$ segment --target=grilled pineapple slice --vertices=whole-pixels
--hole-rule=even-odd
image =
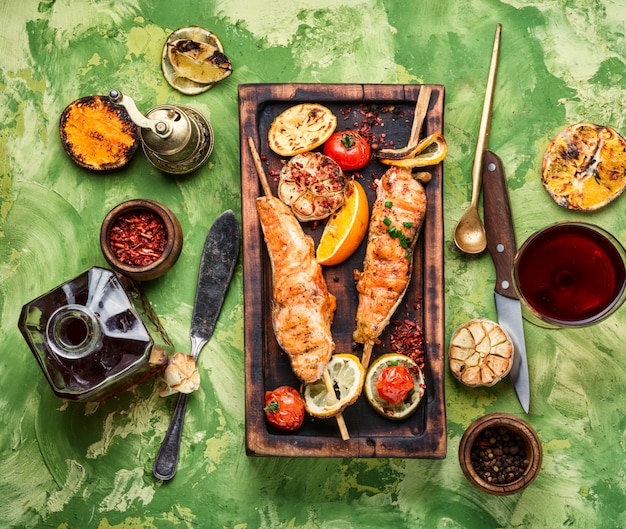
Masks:
[[[501,380],[509,373],[512,366],[514,350],[513,345],[506,331],[496,323],[487,319],[480,318],[471,320],[457,328],[450,341],[449,354],[449,363],[450,369],[454,376],[464,384],[471,387],[486,386],[492,386]]]
[[[273,120],[268,133],[269,146],[273,151],[282,156],[292,156],[310,151],[323,144],[333,133],[337,126],[337,118],[329,109],[319,104],[304,103],[293,106],[284,111]]]

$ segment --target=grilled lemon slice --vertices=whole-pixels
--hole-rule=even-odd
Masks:
[[[211,44],[187,39],[179,39],[167,45],[169,60],[179,76],[201,84],[206,84],[215,83],[229,76],[232,72],[232,66],[226,55],[215,46]]]
[[[164,77],[171,86],[182,93],[188,95],[196,95],[209,89],[232,73],[232,65],[225,54],[222,44],[216,35],[210,31],[198,26],[188,26],[176,30],[168,38],[163,48],[161,66]]]
[[[391,353],[383,355],[374,361],[367,372],[364,387],[367,400],[377,413],[389,419],[400,420],[407,418],[415,412],[425,392],[425,384],[423,372],[411,358],[401,354]],[[395,366],[399,366],[407,370],[413,382],[413,387],[402,401],[394,404],[388,401],[381,396],[377,388],[377,382],[385,370]]]
[[[471,320],[457,328],[450,341],[449,354],[449,361],[450,369],[454,376],[464,384],[471,387],[484,386],[493,386],[510,372],[512,365],[514,351],[512,342],[504,329],[496,323],[487,319],[481,318]]]
[[[328,391],[325,383],[322,379],[304,386],[303,396],[307,412],[314,417],[323,418],[332,417],[340,413],[348,406],[352,404],[358,399],[364,382],[365,372],[364,368],[356,356],[349,354],[334,354],[328,364],[327,369],[336,395],[331,395]]]
[[[280,156],[291,156],[312,150],[321,145],[333,134],[337,125],[337,118],[329,109],[322,105],[306,103],[293,106],[280,113],[273,121],[268,132],[269,147]]]
[[[568,209],[589,211],[597,209],[611,202],[621,194],[626,186],[626,140],[611,127],[583,122],[569,126],[554,138],[545,152],[542,164],[542,181],[545,188],[557,204]]]

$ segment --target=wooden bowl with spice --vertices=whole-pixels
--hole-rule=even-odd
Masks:
[[[178,259],[182,250],[183,236],[181,225],[176,217],[169,208],[155,201],[147,199],[133,199],[122,203],[113,208],[106,216],[101,226],[100,243],[104,257],[112,268],[138,281],[143,281],[158,278],[171,269]]]
[[[501,496],[514,494],[520,492],[530,485],[540,472],[542,461],[542,450],[540,440],[536,432],[526,421],[512,414],[494,413],[478,419],[471,424],[462,436],[459,448],[459,463],[464,474],[470,483],[478,489],[489,494]]]

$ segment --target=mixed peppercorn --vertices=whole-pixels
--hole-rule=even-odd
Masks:
[[[518,434],[505,427],[486,428],[476,439],[471,450],[471,462],[474,469],[481,479],[490,484],[503,485],[511,483],[520,478],[530,463],[526,453],[526,446],[523,438]]]

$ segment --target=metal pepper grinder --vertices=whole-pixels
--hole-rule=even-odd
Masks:
[[[212,152],[214,141],[213,131],[209,121],[200,113],[191,107],[184,105],[162,105],[153,108],[144,116],[138,109],[133,99],[123,94],[117,89],[110,89],[109,98],[111,102],[123,106],[134,123],[140,127],[141,140],[144,152],[150,162],[161,171],[172,174],[185,174],[193,171],[206,162]]]

